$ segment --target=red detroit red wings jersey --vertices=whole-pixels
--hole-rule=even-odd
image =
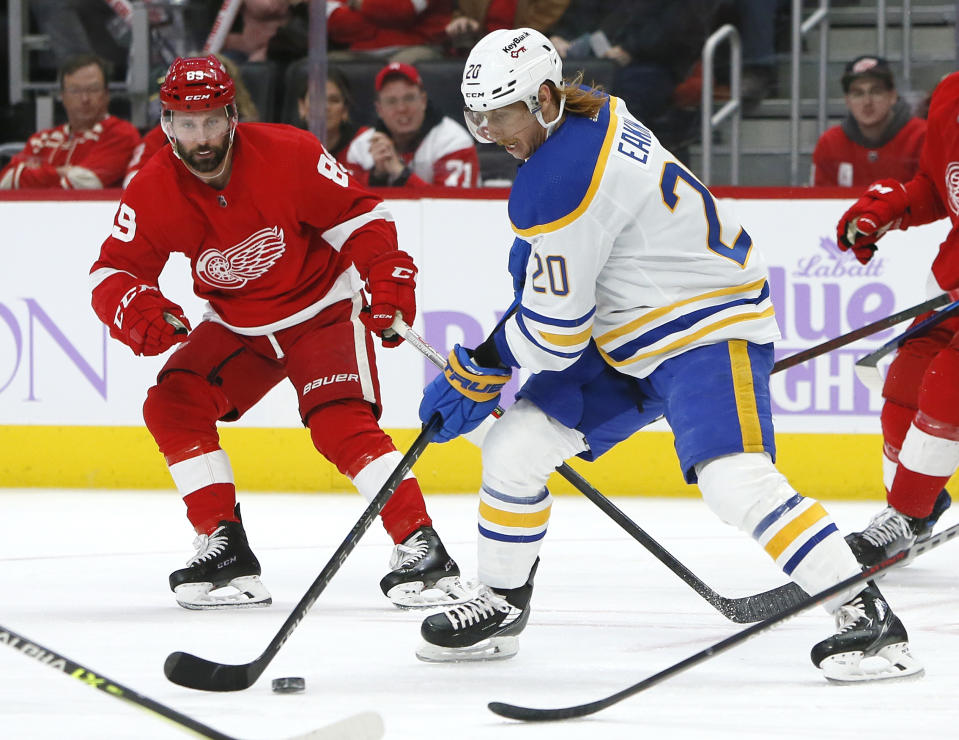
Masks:
[[[814,186],[865,186],[881,178],[890,177],[904,182],[913,177],[918,168],[918,161],[926,130],[926,121],[912,117],[893,138],[881,147],[867,148],[851,140],[839,125],[826,130],[816,145],[813,156]]]
[[[933,272],[941,288],[949,290],[959,287],[959,73],[952,73],[937,86],[931,98],[926,137],[920,158],[919,172],[906,186],[910,204],[910,216],[904,226],[920,225],[948,216],[952,223],[952,229],[939,249],[939,253],[933,263]]]
[[[300,323],[337,301],[351,298],[359,290],[373,256],[396,249],[396,229],[383,201],[358,187],[312,134],[289,125],[239,124],[233,146],[233,163],[230,181],[223,190],[214,189],[189,172],[168,147],[150,159],[130,183],[119,206],[111,234],[102,245],[100,257],[91,270],[94,309],[109,326],[124,295],[141,284],[155,285],[170,253],[183,252],[191,261],[195,294],[209,301],[215,320],[244,335],[265,334]]]

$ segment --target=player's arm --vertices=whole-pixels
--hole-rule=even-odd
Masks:
[[[865,265],[877,250],[877,241],[890,229],[903,229],[933,222],[946,216],[946,210],[932,181],[922,167],[915,177],[905,184],[891,178],[883,179],[871,184],[864,193],[843,215],[837,227],[837,243],[842,250],[852,249],[859,261]]]
[[[415,280],[417,269],[410,255],[398,249],[396,228],[392,215],[380,198],[358,187],[344,167],[317,142],[304,153],[306,162],[315,162],[315,166],[303,172],[301,192],[305,194],[304,220],[320,229],[324,240],[351,261],[364,281],[370,297],[370,310],[361,314],[361,318],[371,331],[381,337],[384,347],[396,347],[404,339],[390,330],[396,314],[401,313],[407,323],[412,324],[416,315]]]
[[[126,344],[136,355],[155,355],[160,354],[179,342],[185,341],[190,325],[181,307],[164,296],[158,286],[158,278],[169,254],[154,247],[143,232],[142,224],[137,224],[137,211],[128,202],[120,202],[111,233],[104,242],[98,259],[91,268],[90,279],[93,309],[102,322],[107,325],[112,336]]]
[[[609,247],[601,245],[607,238],[594,228],[591,242],[582,241],[582,230],[589,230],[589,219],[580,217],[571,228],[533,238],[533,243],[518,237],[511,248],[509,264],[517,297],[513,305],[487,339],[472,351],[455,344],[444,370],[425,390],[418,413],[424,423],[437,413],[443,417],[443,426],[435,439],[442,442],[469,432],[481,423],[499,402],[501,390],[511,377],[511,367],[525,367],[534,371],[562,369],[575,362],[589,344],[595,310],[595,280]],[[597,249],[569,249],[575,243],[597,244]]]

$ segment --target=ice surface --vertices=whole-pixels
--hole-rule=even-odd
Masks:
[[[809,647],[832,630],[831,619],[821,610],[810,612],[590,718],[543,725],[526,725],[498,718],[485,708],[491,699],[540,708],[582,703],[614,693],[742,629],[725,619],[584,498],[557,497],[533,600],[534,611],[516,659],[483,664],[430,665],[414,659],[422,613],[397,611],[379,592],[377,582],[386,571],[391,542],[377,522],[257,683],[247,691],[227,695],[197,692],[168,683],[161,670],[165,656],[178,649],[223,662],[248,662],[260,654],[363,510],[359,495],[241,494],[246,528],[275,601],[270,609],[192,612],[176,606],[166,578],[191,555],[193,535],[175,492],[0,490],[0,623],[127,687],[228,734],[243,738],[280,739],[370,708],[383,714],[388,739],[453,738],[466,740],[755,738],[946,737],[959,737],[959,611],[958,544],[950,542],[882,580],[882,589],[910,631],[914,654],[926,664],[927,676],[918,680],[842,687],[828,684],[808,660]],[[182,729],[0,646],[0,737],[11,740],[188,738]],[[752,594],[785,581],[757,545],[717,520],[698,499],[629,498],[616,503],[703,580],[725,597]],[[429,496],[434,524],[466,575],[475,572],[475,496]],[[862,526],[880,503],[825,502],[844,530]],[[305,676],[308,689],[302,694],[278,695],[269,690],[272,677]],[[959,518],[949,511],[944,526]]]

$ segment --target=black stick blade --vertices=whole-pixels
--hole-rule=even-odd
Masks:
[[[488,702],[488,708],[494,713],[505,718],[526,721],[553,721],[577,718],[592,714],[608,706],[606,700],[601,700],[590,703],[571,707],[548,709],[538,709],[518,706],[501,702]]]
[[[755,595],[733,599],[725,599],[723,603],[717,607],[730,621],[744,624],[762,621],[778,614],[808,598],[808,594],[796,583],[791,582],[781,586]]]
[[[256,670],[256,663],[236,665],[218,663],[187,653],[178,651],[169,654],[164,663],[164,673],[171,682],[191,689],[220,692],[238,691],[247,689],[256,681],[261,671]]]

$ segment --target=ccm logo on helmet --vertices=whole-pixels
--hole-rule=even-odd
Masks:
[[[510,53],[514,48],[518,46],[520,42],[529,37],[529,32],[525,32],[519,36],[514,38],[511,43],[504,47],[503,47],[502,51],[505,53]],[[517,56],[519,52],[526,50],[524,49],[518,49],[516,54],[512,54],[513,57]]]
[[[209,94],[205,94],[201,95],[191,95],[185,96],[184,100],[188,101],[195,100],[204,100],[209,98],[212,96]]]

